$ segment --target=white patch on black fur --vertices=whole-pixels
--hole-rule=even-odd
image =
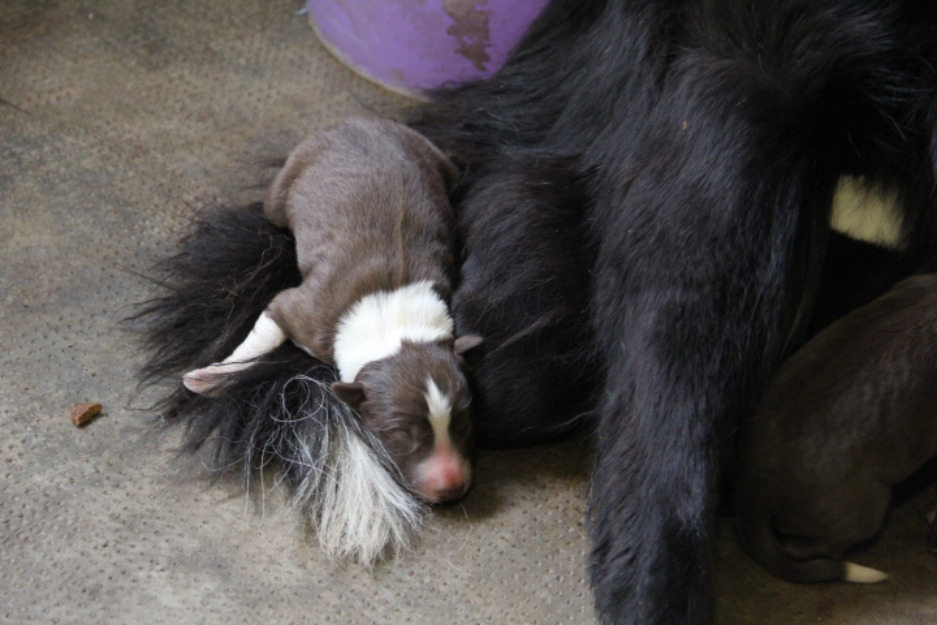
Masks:
[[[853,238],[897,249],[901,242],[901,232],[900,213],[896,194],[874,185],[870,185],[860,178],[845,176],[840,179],[834,196],[830,227]]]
[[[334,348],[335,361],[342,382],[353,382],[363,365],[391,356],[397,352],[403,340],[415,342],[430,342],[453,338],[453,323],[445,303],[433,289],[431,281],[423,281],[402,287],[394,291],[373,293],[362,298],[344,314],[338,325]]]
[[[386,555],[395,555],[410,548],[422,525],[425,507],[403,483],[399,470],[371,433],[363,428],[345,405],[340,408],[348,413],[329,419],[325,434],[316,443],[316,449],[301,443],[292,460],[302,462],[308,467],[294,492],[294,504],[306,512],[314,526],[322,549],[330,557],[336,559],[353,559],[369,567]],[[309,406],[302,410],[316,412],[319,408]]]
[[[883,572],[869,567],[862,566],[852,562],[846,562],[844,566],[844,580],[848,582],[869,584],[874,583],[878,583],[887,580],[889,576]]]

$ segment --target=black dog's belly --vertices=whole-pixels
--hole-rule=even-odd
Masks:
[[[593,402],[598,372],[588,320],[592,244],[588,244],[582,217],[587,201],[575,160],[531,152],[485,178],[485,183],[464,199],[459,214],[460,234],[464,248],[463,279],[453,298],[453,310],[458,334],[477,333],[486,339],[477,354],[469,355],[480,445],[489,447],[531,444],[553,440],[579,428]]]

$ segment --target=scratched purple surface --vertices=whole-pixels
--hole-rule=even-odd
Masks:
[[[308,0],[310,17],[322,41],[347,64],[373,80],[399,91],[414,92],[452,82],[487,76],[499,69],[528,26],[549,0]]]

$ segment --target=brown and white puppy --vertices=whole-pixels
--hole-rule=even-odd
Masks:
[[[826,328],[782,365],[740,440],[737,482],[737,532],[743,548],[774,575],[796,582],[832,581],[877,582],[887,577],[884,573],[843,560],[849,549],[874,537],[882,526],[893,488],[937,454],[937,273],[907,278],[879,299],[856,310]]]
[[[453,213],[446,194],[456,172],[446,157],[420,134],[396,122],[354,117],[313,135],[295,149],[269,189],[263,210],[272,224],[290,229],[294,234],[302,283],[275,296],[242,344],[224,361],[184,374],[184,385],[195,393],[217,393],[226,375],[251,365],[251,361],[289,340],[319,359],[336,366],[340,380],[332,386],[336,396],[356,409],[369,427],[376,432],[408,482],[426,501],[437,502],[461,498],[471,483],[470,453],[474,427],[469,409],[470,395],[461,354],[482,342],[476,336],[455,337],[448,306],[451,290]]]

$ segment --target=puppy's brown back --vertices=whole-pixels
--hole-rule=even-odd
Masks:
[[[264,214],[277,226],[289,228],[296,238],[298,264],[304,280],[301,286],[274,301],[270,313],[296,343],[316,348],[314,352],[322,358],[331,348],[330,343],[340,316],[365,295],[379,291],[391,291],[414,282],[429,281],[447,302],[451,291],[453,213],[448,200],[448,189],[455,177],[455,168],[436,147],[420,135],[402,124],[382,119],[350,118],[313,135],[295,149],[267,193]]]

